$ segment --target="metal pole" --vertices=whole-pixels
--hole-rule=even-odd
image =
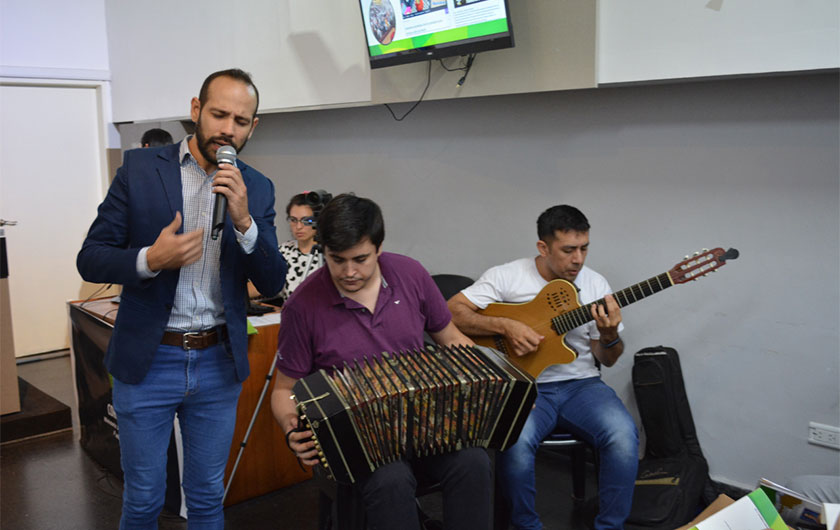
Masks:
[[[255,422],[265,396],[272,379],[275,367],[273,361],[271,367],[265,377],[266,380],[257,403],[256,407],[249,424],[242,442],[240,444],[240,448],[225,489],[222,501],[223,505],[235,475],[241,458],[248,441],[252,429]]]

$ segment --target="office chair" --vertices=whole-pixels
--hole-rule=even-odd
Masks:
[[[466,276],[451,274],[434,274],[432,278],[446,300],[447,300],[465,288],[473,284],[474,280]]]
[[[570,453],[572,468],[573,499],[576,506],[580,505],[585,499],[587,447],[593,450],[596,473],[596,478],[599,463],[597,451],[587,443],[569,431],[556,425],[554,430],[540,443],[540,448],[566,451]],[[600,373],[602,364],[595,358],[595,365]]]
[[[567,431],[557,427],[539,445],[540,449],[555,451],[561,450],[570,453],[572,468],[572,476],[573,502],[576,509],[584,506],[586,478],[586,461],[588,444]],[[504,492],[497,476],[495,487],[495,494],[497,501],[494,506],[494,530],[507,530],[510,524],[511,514],[511,508],[508,502],[504,500]],[[596,468],[597,466],[597,452],[596,454]]]
[[[590,447],[587,443],[573,434],[562,428],[557,427],[539,445],[540,448],[554,451],[562,451],[570,453],[570,457],[572,468],[572,496],[576,506],[585,500],[586,478],[586,468],[587,448]],[[595,452],[596,468],[597,470],[597,452]]]

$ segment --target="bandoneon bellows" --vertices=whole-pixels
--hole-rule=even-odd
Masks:
[[[332,374],[322,370],[298,380],[293,389],[302,426],[312,431],[321,463],[330,476],[339,482],[352,483],[383,465],[402,458],[420,457],[454,451],[469,447],[482,447],[503,450],[515,443],[536,398],[536,386],[532,377],[512,364],[500,353],[490,348],[461,346],[453,347],[426,346],[427,349],[365,357],[333,369]]]

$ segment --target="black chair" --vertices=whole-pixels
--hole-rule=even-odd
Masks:
[[[473,284],[474,280],[466,276],[451,274],[437,274],[431,276],[443,296],[444,299],[447,300],[465,288]],[[434,342],[427,332],[424,332],[424,343],[428,346],[434,347]]]
[[[465,288],[473,284],[474,280],[466,276],[450,274],[437,274],[431,276],[441,292],[445,300],[447,300]]]
[[[572,468],[572,486],[573,492],[572,496],[575,509],[582,509],[585,505],[586,466],[587,450],[590,446],[585,442],[572,434],[558,427],[539,444],[540,449],[555,451],[561,450],[570,453]],[[497,500],[494,506],[494,530],[506,530],[510,527],[511,513],[511,507],[505,499],[500,479],[496,476],[495,489],[495,496]],[[596,454],[596,470],[597,468],[597,451]]]
[[[352,485],[344,484],[339,484],[327,477],[322,467],[315,467],[313,471],[313,478],[319,490],[318,530],[365,530],[367,526],[365,510],[358,488]],[[417,499],[424,496],[440,491],[441,487],[438,482],[424,487],[419,485],[415,495]],[[418,517],[423,524],[430,519],[422,511],[418,502]]]
[[[358,488],[351,485],[339,484],[331,479],[327,478],[322,468],[317,467],[313,469],[313,478],[319,489],[319,503],[318,530],[366,530],[367,524],[364,505]],[[422,511],[419,498],[442,491],[441,483],[434,483],[424,486],[419,486],[415,494],[418,517],[423,528],[442,528],[438,521],[433,520]],[[494,521],[494,530],[504,528],[499,523]]]
[[[576,505],[580,505],[585,499],[587,449],[592,449],[594,456],[594,461],[597,475],[599,463],[597,450],[564,428],[558,426],[540,443],[540,447],[550,450],[560,450],[571,453],[573,497]],[[601,367],[600,362],[595,358],[595,365],[600,373]]]
[[[579,508],[584,505],[585,497],[587,448],[591,447],[587,443],[568,432],[558,427],[541,442],[539,447],[545,450],[569,452],[572,466],[572,476],[573,500],[575,508]],[[507,530],[510,524],[511,510],[509,503],[503,500],[504,496],[498,476],[495,486],[495,495],[497,500],[494,507],[494,530]],[[597,452],[596,454],[596,468],[597,466]]]
[[[589,444],[562,428],[556,427],[540,444],[540,448],[553,451],[561,451],[569,453],[572,467],[572,483],[573,499],[576,505],[580,504],[585,500],[586,480],[586,471],[587,449],[590,448]],[[595,453],[596,468],[597,470],[597,452],[593,449]]]
[[[585,500],[586,468],[587,448],[592,449],[596,471],[596,478],[599,464],[597,451],[587,443],[562,427],[556,426],[554,430],[540,443],[540,447],[551,450],[562,450],[570,453],[572,468],[573,497],[575,505],[579,505]],[[595,358],[595,365],[599,372],[601,371],[601,363]]]

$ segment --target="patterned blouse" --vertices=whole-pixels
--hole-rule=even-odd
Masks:
[[[279,250],[285,259],[288,265],[288,269],[286,277],[286,283],[279,296],[283,301],[287,300],[294,290],[301,284],[308,274],[310,274],[319,268],[323,263],[323,255],[319,247],[313,246],[309,254],[306,254],[299,250],[297,240],[289,240],[280,245]]]

